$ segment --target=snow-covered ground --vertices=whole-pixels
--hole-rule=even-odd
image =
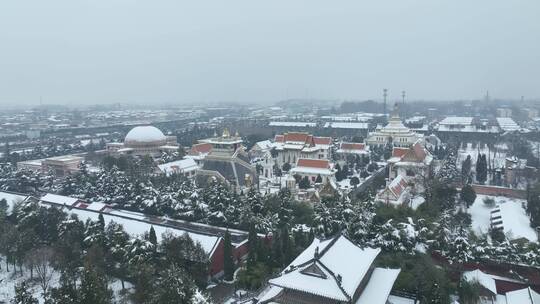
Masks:
[[[43,303],[42,294],[42,289],[36,281],[29,281],[31,272],[23,267],[23,274],[21,275],[18,269],[16,275],[11,264],[10,267],[10,272],[6,271],[4,256],[0,256],[0,261],[2,261],[2,267],[0,270],[0,303],[4,303],[2,301],[6,301],[5,303],[10,303],[10,300],[14,298],[15,294],[15,286],[23,281],[27,281],[27,285],[36,299],[38,299],[40,304]],[[121,283],[118,279],[114,279],[109,283],[109,287],[114,291],[114,297],[117,302],[123,299],[122,295],[122,287]],[[60,275],[57,271],[53,275],[51,282],[51,287],[57,287]],[[132,289],[132,285],[128,282],[125,282],[125,286],[128,291]],[[126,299],[127,303],[132,303]]]
[[[530,227],[530,220],[526,213],[524,208],[525,200],[496,196],[478,195],[475,201],[468,211],[471,215],[472,221],[472,229],[477,234],[488,233],[491,223],[490,219],[491,211],[495,210],[499,207],[505,234],[511,239],[515,239],[523,237],[528,239],[531,241],[538,241],[534,229]],[[487,198],[495,199],[495,205],[491,207],[486,205],[483,201]]]
[[[489,150],[486,145],[481,149],[479,145],[473,148],[472,143],[467,143],[466,148],[460,148],[458,152],[457,159],[457,168],[461,170],[461,165],[470,154],[471,158],[472,168],[474,168],[477,160],[479,153],[484,154],[487,156],[489,162],[496,168],[500,168],[504,167],[505,163],[506,155],[509,148],[504,144],[495,145],[495,149]]]

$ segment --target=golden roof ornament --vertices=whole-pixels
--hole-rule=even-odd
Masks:
[[[223,138],[227,138],[230,137],[230,133],[228,129],[229,128],[224,128],[222,136]]]

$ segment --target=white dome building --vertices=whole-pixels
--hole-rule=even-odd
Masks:
[[[176,140],[176,136],[165,136],[162,131],[153,126],[137,126],[130,130],[126,135],[123,143],[111,143],[107,144],[107,151],[111,154],[121,154],[144,155],[158,156],[162,152],[172,152],[177,151],[179,147]]]
[[[158,128],[151,126],[137,126],[128,132],[124,140],[124,145],[127,147],[131,147],[163,145],[167,144],[167,137]]]

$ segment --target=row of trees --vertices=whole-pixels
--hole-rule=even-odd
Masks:
[[[134,284],[134,292],[117,301],[133,300],[137,303],[207,303],[206,298],[197,290],[197,284],[205,285],[207,272],[207,257],[203,249],[186,235],[180,236],[164,234],[160,243],[153,228],[144,235],[132,238],[124,231],[122,226],[114,222],[106,224],[102,215],[95,221],[88,220],[84,223],[74,215],[69,216],[58,208],[45,208],[33,202],[17,204],[8,216],[5,206],[0,210],[0,253],[5,259],[5,271],[13,271],[29,277],[30,282],[24,282],[16,288],[15,303],[35,303],[26,285],[36,280],[41,288],[42,298],[48,303],[86,303],[90,304],[113,303],[114,299],[109,283],[112,278],[121,280],[123,289],[125,279]],[[52,278],[61,277],[57,285]]]

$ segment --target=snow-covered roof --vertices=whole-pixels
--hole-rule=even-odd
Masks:
[[[395,269],[375,268],[366,287],[356,302],[356,304],[362,304],[366,303],[373,304],[385,304],[391,291],[395,281],[400,273],[400,269]]]
[[[176,173],[181,173],[190,172],[198,169],[198,166],[195,161],[191,158],[187,158],[179,160],[159,165],[158,166],[159,170],[168,175]]]
[[[450,116],[443,119],[443,120],[439,122],[439,125],[471,125],[473,120],[473,118],[471,117],[464,117]]]
[[[326,122],[324,128],[346,129],[357,129],[361,130],[370,128],[368,123],[354,122]]]
[[[65,205],[70,206],[74,204],[79,201],[79,199],[71,197],[48,193],[41,197],[42,201],[59,205]]]
[[[125,138],[125,142],[137,142],[141,143],[150,142],[155,142],[166,141],[166,137],[158,128],[151,126],[137,126],[128,132]]]
[[[316,127],[316,123],[308,122],[293,122],[277,121],[273,121],[269,123],[269,126],[284,127]]]
[[[1,200],[5,199],[7,204],[7,213],[9,214],[13,211],[13,207],[16,203],[25,201],[28,197],[28,196],[20,194],[11,193],[7,192],[0,192],[0,200]]]
[[[275,286],[288,289],[296,290],[323,297],[340,301],[348,301],[353,298],[356,291],[360,283],[368,272],[374,260],[379,253],[380,249],[365,248],[363,249],[355,245],[342,234],[332,239],[326,240],[314,239],[311,245],[305,250],[283,271],[279,277],[270,280],[269,283]]]
[[[498,117],[497,120],[498,123],[500,128],[504,131],[516,131],[520,129],[520,127],[512,118],[508,117]]]
[[[252,149],[255,149],[255,147],[258,147],[258,149],[263,150],[261,151],[270,150],[273,146],[273,145],[272,141],[268,140],[263,140],[265,141],[260,141],[256,143]]]
[[[132,236],[137,236],[142,235],[150,230],[150,227],[154,227],[159,241],[163,233],[170,232],[174,235],[179,236],[187,233],[195,242],[199,242],[207,254],[211,256],[221,238],[220,236],[208,235],[156,223],[153,223],[146,219],[144,215],[120,210],[97,212],[94,210],[107,205],[99,203],[91,203],[85,208],[71,206],[79,199],[53,194],[47,194],[41,198],[41,202],[47,204],[53,204],[69,214],[76,214],[80,220],[85,221],[89,219],[93,221],[97,221],[100,213],[102,214],[106,223],[113,221],[123,226],[126,232]],[[95,204],[95,207],[89,208]],[[63,207],[65,205],[69,207]]]
[[[463,277],[466,281],[471,282],[477,281],[479,284],[490,291],[494,294],[497,294],[497,290],[496,285],[494,278],[490,275],[485,273],[478,269],[477,269],[473,271],[468,271],[464,272]]]
[[[540,294],[536,292],[530,288],[527,288],[518,290],[514,291],[508,292],[506,294],[506,303],[504,304],[536,304],[540,303]]]

